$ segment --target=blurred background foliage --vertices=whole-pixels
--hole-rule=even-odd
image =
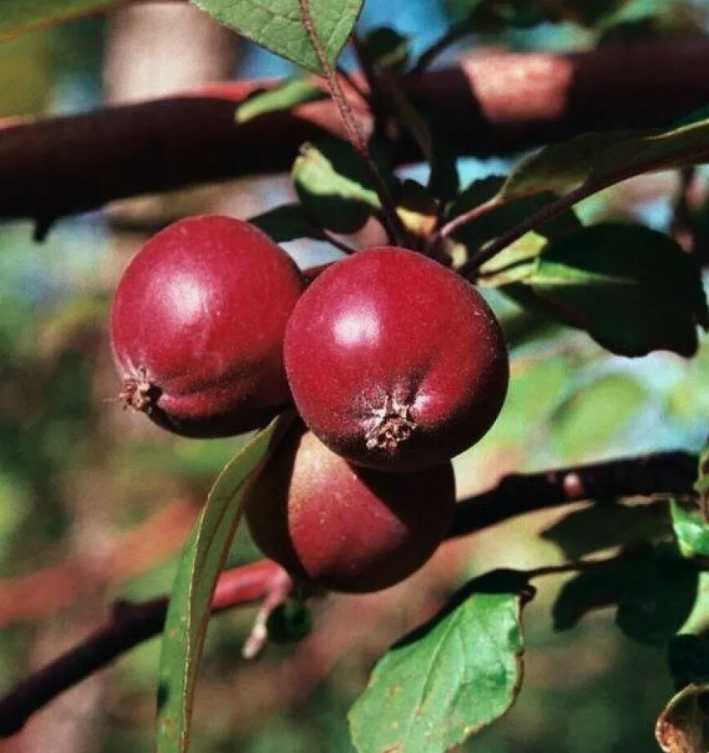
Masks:
[[[126,262],[155,226],[189,211],[222,211],[246,218],[293,195],[287,180],[259,179],[123,202],[102,213],[60,221],[43,244],[34,244],[29,223],[0,227],[0,693],[100,624],[114,598],[145,599],[169,590],[179,548],[215,474],[234,451],[240,440],[194,441],[168,436],[139,417],[123,412],[115,400],[119,387],[107,344],[106,319],[112,290]],[[544,532],[567,512],[540,512],[446,546],[420,574],[394,589],[367,597],[330,597],[315,605],[315,633],[297,646],[269,648],[262,660],[245,664],[239,653],[255,614],[243,609],[213,620],[197,700],[195,749],[207,753],[332,753],[352,750],[346,724],[346,711],[365,683],[373,660],[398,636],[432,612],[462,579],[498,567],[532,567],[564,562],[564,554]],[[698,450],[706,438],[709,403],[709,341],[691,362],[665,352],[634,360],[611,357],[581,333],[550,325],[490,296],[504,323],[512,351],[512,384],[503,414],[486,439],[455,461],[460,496],[486,489],[507,471],[529,471],[662,449]],[[485,753],[640,752],[654,749],[653,723],[673,689],[663,650],[632,643],[615,628],[610,611],[594,612],[569,632],[554,633],[550,611],[563,578],[546,579],[525,616],[527,645],[525,685],[512,713],[463,748]],[[0,115],[8,118],[81,110],[194,85],[171,66],[176,34],[195,34],[196,10],[160,2],[30,35],[0,45]],[[57,701],[2,747],[15,753],[39,750],[106,753],[150,751],[158,645],[155,639]],[[532,29],[473,36],[451,49],[441,63],[472,49],[491,45],[519,49],[583,49],[616,38],[706,30],[709,2],[646,1],[625,3],[596,27],[543,24]],[[634,219],[666,231],[670,226],[678,176],[666,173],[626,182],[582,204],[583,220]],[[368,0],[361,20],[363,30],[385,23],[410,36],[417,54],[441,34],[460,9],[455,1],[413,0],[396,8],[383,0]],[[212,27],[222,44],[201,49],[208,75],[263,76],[288,74],[289,64]],[[507,170],[511,160],[465,160],[459,165],[465,182]],[[297,243],[291,250],[303,266],[320,262],[331,252],[322,245]],[[258,557],[245,532],[238,533],[230,565]],[[131,36],[150,32],[154,43],[129,54]],[[700,201],[695,215],[700,228],[709,233],[709,203]]]

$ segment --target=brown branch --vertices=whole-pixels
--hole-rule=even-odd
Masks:
[[[460,501],[450,537],[462,536],[489,527],[512,517],[537,510],[588,499],[668,493],[690,494],[696,474],[697,458],[686,452],[667,452],[658,454],[534,474],[509,476],[491,491]],[[18,685],[0,700],[0,737],[8,737],[20,730],[29,717],[66,689],[76,684],[140,643],[160,633],[163,627],[168,601],[163,597],[140,604],[117,604],[108,624],[89,637],[85,641]],[[274,593],[280,595],[284,585],[282,569],[269,560],[264,560],[225,572],[220,577],[213,601],[213,611],[218,612],[241,605],[262,602]]]
[[[0,700],[0,738],[11,736],[19,732],[32,715],[63,692],[108,665],[115,659],[144,641],[159,634],[163,630],[169,599],[165,596],[141,603],[119,602],[115,604],[108,622],[78,645],[20,683]],[[236,606],[258,603],[267,598],[274,582],[280,583],[284,571],[272,561],[264,560],[225,572],[220,576],[213,600],[213,612],[221,612]]]
[[[532,474],[507,476],[494,489],[459,503],[450,536],[455,537],[472,533],[525,513],[589,499],[606,499],[627,496],[662,494],[690,494],[697,474],[697,457],[689,453],[678,451],[653,454],[637,458],[625,459]]]
[[[311,103],[287,112],[269,113],[242,124],[234,123],[235,106],[258,87],[273,86],[275,82],[236,83],[211,86],[197,93],[153,102],[106,108],[92,113],[4,124],[0,131],[0,218],[34,218],[44,227],[60,217],[101,207],[110,200],[241,176],[288,171],[302,142],[327,134],[345,135],[333,101]],[[484,156],[513,153],[589,131],[666,125],[709,100],[709,40],[700,36],[668,42],[644,42],[625,47],[610,45],[588,52],[566,55],[540,53],[480,55],[463,61],[458,66],[406,79],[407,93],[423,99],[435,116],[434,129],[457,155]],[[401,141],[392,158],[397,165],[418,157],[413,144]],[[368,134],[372,125],[358,98],[352,99]]]

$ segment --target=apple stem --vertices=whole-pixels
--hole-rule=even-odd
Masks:
[[[322,68],[330,93],[342,119],[349,141],[360,157],[368,173],[372,185],[382,205],[382,219],[391,240],[398,245],[410,247],[409,236],[396,210],[396,205],[390,191],[371,156],[365,136],[356,118],[340,84],[335,68],[328,58],[327,53],[317,33],[310,9],[309,0],[298,0],[302,14],[303,26],[312,44]]]

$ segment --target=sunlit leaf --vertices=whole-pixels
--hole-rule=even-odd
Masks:
[[[672,523],[681,553],[686,557],[692,557],[696,556],[709,557],[709,526],[702,516],[696,504],[688,503],[683,503],[678,500],[672,499],[670,504]]]
[[[236,454],[217,479],[182,555],[172,592],[165,626],[160,660],[156,746],[157,753],[184,753],[188,747],[193,699],[198,668],[209,619],[212,594],[241,516],[241,504],[247,481],[260,467],[290,419],[285,416],[274,421]]]
[[[359,157],[349,143],[332,139],[325,139],[304,145],[293,166],[292,175],[298,195],[306,215],[319,226],[341,233],[352,233],[360,229],[371,214],[381,206],[377,194],[369,185],[368,177]]]
[[[532,593],[523,574],[499,571],[470,582],[447,607],[427,624],[398,643],[377,664],[368,687],[349,713],[353,739],[359,753],[442,753],[459,744],[506,712],[516,698],[521,683],[523,642],[520,623],[521,609]]]
[[[299,78],[289,80],[271,89],[258,92],[244,101],[236,110],[236,122],[243,123],[264,114],[290,109],[299,105],[325,98],[327,94],[322,87],[307,79]]]
[[[312,35],[316,36],[323,55],[330,65],[334,64],[354,27],[364,0],[274,0],[268,3],[257,0],[190,0],[196,5],[211,14],[221,23],[234,29],[247,38],[302,67],[317,73],[323,72],[323,64],[312,39]]]

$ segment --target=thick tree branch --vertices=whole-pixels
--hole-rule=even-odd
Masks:
[[[44,228],[57,218],[101,207],[110,200],[241,176],[288,171],[302,142],[328,133],[344,136],[342,124],[332,101],[307,104],[291,112],[270,113],[238,125],[234,119],[235,106],[258,86],[273,86],[275,82],[239,83],[219,84],[190,95],[140,104],[115,107],[80,115],[6,124],[0,129],[0,218],[34,218]],[[477,55],[453,67],[404,80],[408,92],[426,100],[434,118],[433,129],[459,155],[487,156],[513,153],[588,131],[663,126],[709,101],[709,38],[692,37],[668,42],[648,42],[625,46],[609,45],[593,51],[569,55],[541,53]],[[400,143],[392,159],[399,164],[417,157],[413,144]],[[366,133],[371,131],[371,118],[360,110],[358,114]],[[355,108],[363,106],[358,97],[352,104]]]
[[[451,538],[478,531],[520,514],[582,500],[667,493],[690,494],[696,476],[697,458],[686,452],[668,452],[631,459],[627,459],[534,474],[508,476],[495,489],[459,502]],[[108,623],[77,646],[19,684],[0,700],[0,737],[8,737],[19,731],[30,716],[67,689],[83,680],[138,644],[160,633],[163,627],[168,603],[167,596],[139,604],[117,604]],[[263,560],[223,573],[219,580],[212,604],[215,613],[238,606],[268,601],[269,596],[283,588],[283,570],[271,561]]]

